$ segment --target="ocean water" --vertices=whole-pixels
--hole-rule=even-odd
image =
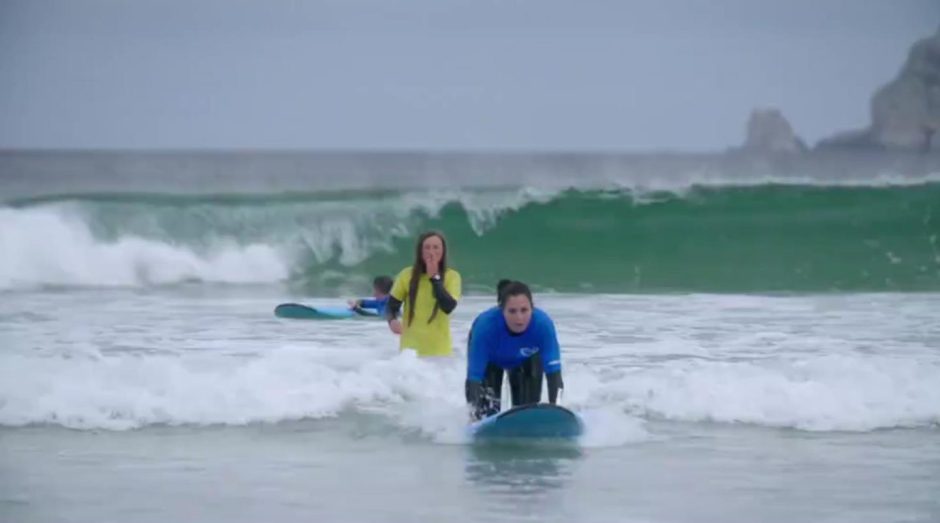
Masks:
[[[233,190],[211,173],[188,173],[194,184],[161,191],[131,178],[82,173],[65,192],[42,183],[31,186],[7,167],[0,175],[0,395],[0,522],[155,521],[396,521],[857,522],[940,522],[940,225],[940,182],[932,175],[762,177],[755,181],[691,174],[655,187],[629,169],[599,184],[513,184],[367,189]],[[587,433],[574,444],[482,447],[468,442],[463,394],[465,339],[471,319],[494,302],[492,285],[503,276],[525,279],[536,287],[536,304],[554,316],[562,346],[566,387],[561,402],[584,418]],[[416,232],[433,226],[446,232],[467,293],[453,315],[455,358],[425,361],[398,348],[383,322],[365,319],[315,322],[277,319],[272,308],[285,300],[327,305],[367,292],[371,275],[406,266]]]

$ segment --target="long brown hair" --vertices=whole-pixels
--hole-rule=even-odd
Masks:
[[[413,322],[415,311],[415,303],[420,275],[426,272],[426,267],[422,255],[423,243],[429,238],[435,236],[441,240],[442,244],[442,255],[439,266],[439,273],[442,279],[445,277],[447,268],[447,242],[442,232],[434,230],[423,232],[418,238],[415,249],[415,257],[411,273],[408,296],[408,314],[407,325],[410,326]],[[439,308],[439,304],[436,301],[431,315],[428,320],[428,324],[435,318]]]

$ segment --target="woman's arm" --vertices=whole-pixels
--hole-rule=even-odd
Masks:
[[[394,297],[390,297],[386,306],[385,313],[385,319],[390,322],[391,321],[397,319],[398,313],[402,305],[402,301],[400,301]]]
[[[444,285],[443,280],[439,275],[431,279],[433,293],[438,302],[441,310],[447,314],[449,314],[457,307],[457,301],[447,290]]]
[[[547,382],[548,397],[550,404],[556,404],[559,392],[564,387],[561,370],[561,362],[560,345],[558,341],[557,334],[553,321],[545,314],[545,322],[543,326],[542,362]]]
[[[558,371],[550,374],[546,374],[547,381],[548,397],[550,404],[556,404],[559,391],[564,388],[561,372],[559,369]]]

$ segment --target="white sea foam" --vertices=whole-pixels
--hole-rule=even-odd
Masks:
[[[211,282],[250,283],[279,281],[287,277],[288,269],[284,257],[275,247],[258,243],[239,245],[222,239],[215,245],[198,250],[193,247],[129,235],[110,241],[95,238],[88,226],[79,218],[57,209],[33,209],[17,210],[0,208],[0,289],[48,285],[132,286],[171,283],[194,280]]]
[[[275,350],[249,358],[214,355],[85,355],[44,357],[5,356],[0,371],[0,423],[7,426],[49,422],[75,428],[127,429],[156,424],[239,424],[333,417],[349,410],[385,415],[403,428],[417,430],[441,442],[462,442],[466,412],[462,397],[463,363],[459,358],[437,362],[415,358],[409,351],[390,358],[364,354],[364,360],[350,366],[347,357],[335,366],[311,349]],[[726,422],[816,430],[862,431],[880,428],[923,426],[940,422],[940,383],[936,378],[939,366],[885,357],[822,356],[767,364],[681,360],[652,368],[621,369],[618,377],[603,376],[589,365],[577,365],[566,372],[567,393],[562,402],[581,414],[586,424],[585,444],[596,446],[615,445],[645,437],[645,419]]]

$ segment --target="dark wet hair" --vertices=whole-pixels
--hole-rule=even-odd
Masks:
[[[497,291],[497,301],[501,303],[501,299],[504,289],[505,291],[506,286],[512,283],[512,280],[506,279],[500,279],[498,282],[496,287]]]
[[[390,277],[385,275],[374,277],[373,284],[373,288],[374,288],[380,291],[384,294],[389,294],[393,286],[393,279]]]
[[[415,303],[420,275],[426,272],[426,267],[423,259],[422,252],[423,244],[428,238],[436,236],[442,241],[442,255],[439,267],[439,273],[443,279],[446,275],[447,267],[447,244],[446,239],[442,232],[433,230],[422,233],[418,238],[415,249],[415,257],[411,273],[411,277],[407,299],[408,301],[408,314],[407,325],[410,326],[414,319],[415,307]],[[439,305],[435,299],[434,307],[431,315],[428,320],[429,324],[436,316],[439,309]]]
[[[526,284],[519,281],[511,281],[505,285],[500,295],[499,304],[500,308],[505,308],[505,305],[509,298],[513,296],[524,295],[528,298],[529,302],[534,306],[531,292],[529,288]]]

